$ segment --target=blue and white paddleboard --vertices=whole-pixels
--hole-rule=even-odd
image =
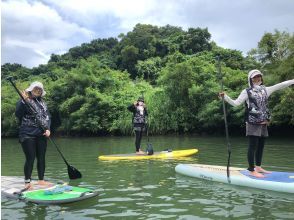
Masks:
[[[266,178],[258,178],[251,176],[249,171],[242,168],[230,167],[230,184],[249,187],[288,193],[294,193],[294,172],[279,172],[273,171],[269,174],[264,174]],[[180,164],[175,167],[176,172],[187,176],[199,178],[207,180],[220,182],[225,183],[229,183],[227,176],[227,167],[223,166],[218,166],[199,164]]]

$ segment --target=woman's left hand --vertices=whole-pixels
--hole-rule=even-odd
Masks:
[[[49,137],[51,133],[50,130],[46,130],[43,135],[47,137]]]

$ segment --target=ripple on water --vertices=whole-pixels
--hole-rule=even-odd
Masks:
[[[133,196],[148,197],[150,197],[153,196],[149,193],[141,192],[143,193],[138,193],[130,194]]]
[[[14,200],[2,199],[2,219],[68,219],[72,220],[105,219],[136,219],[140,220],[165,219],[189,220],[226,219],[292,219],[294,215],[293,205],[294,201],[294,195],[235,186],[202,180],[183,176],[175,173],[174,167],[179,163],[200,163],[220,165],[226,165],[226,145],[221,145],[223,138],[198,138],[163,137],[162,142],[187,147],[199,146],[200,151],[196,156],[174,160],[126,161],[97,161],[97,155],[104,153],[105,145],[100,138],[94,138],[89,142],[81,140],[81,145],[76,145],[76,139],[65,141],[71,147],[61,149],[71,161],[75,167],[79,168],[83,175],[83,179],[70,181],[70,185],[78,185],[98,189],[99,197],[66,205],[45,207]],[[278,170],[293,171],[293,160],[294,148],[291,140],[284,144],[280,138],[276,143],[267,145],[265,149],[264,163],[271,170]],[[23,159],[23,153],[16,140],[10,144],[5,143],[1,146],[2,156],[2,173],[6,175],[22,175]],[[67,171],[55,149],[48,147],[48,168],[45,176],[53,179],[57,177],[68,181]],[[247,139],[235,139],[236,144],[232,141],[233,150],[232,165],[246,167],[246,155]],[[133,148],[125,148],[133,140],[120,144],[125,138],[115,138],[115,143],[120,145],[120,150],[116,144],[107,153],[114,153],[118,151],[126,153]],[[11,158],[22,158],[11,163]],[[113,138],[102,138],[104,142]],[[36,168],[34,176],[36,177]]]
[[[167,196],[158,196],[160,197],[156,197],[165,201],[170,201],[173,199],[171,197]]]
[[[159,211],[166,212],[175,213],[184,212],[188,210],[186,209],[172,208],[170,209],[162,209]]]
[[[101,215],[101,217],[126,217],[139,216],[142,214],[133,210],[127,210],[122,212],[116,213],[107,214],[105,215]]]
[[[158,204],[153,204],[145,205],[148,207],[170,207],[175,205],[173,204],[165,203],[162,203]]]
[[[177,215],[173,215],[161,214],[152,214],[148,215],[148,219],[147,217],[148,220],[163,219],[175,218]]]
[[[119,191],[124,192],[131,191],[139,191],[142,189],[138,187],[126,187],[128,188],[118,189],[116,190]],[[120,186],[123,187],[125,186]]]
[[[119,202],[134,201],[139,201],[144,199],[142,198],[143,199],[139,198],[135,198],[137,199],[125,197],[111,197],[113,198],[109,198],[99,199],[99,202]]]
[[[159,185],[146,185],[142,187],[145,189],[155,189],[159,187]]]

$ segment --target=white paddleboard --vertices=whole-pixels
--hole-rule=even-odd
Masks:
[[[243,168],[230,167],[230,177],[228,180],[227,173],[227,167],[223,166],[217,166],[201,164],[180,164],[175,167],[176,172],[187,176],[199,178],[211,181],[215,181],[225,183],[229,183],[235,185],[243,186],[262,189],[290,193],[294,193],[294,172],[279,172],[273,171],[269,174],[264,174],[266,178],[258,178],[251,176],[249,171]]]

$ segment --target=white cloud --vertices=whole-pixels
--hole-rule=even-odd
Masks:
[[[207,28],[212,35],[212,39],[219,45],[227,48],[236,49],[246,52],[255,47],[265,32],[272,32],[276,29],[294,32],[294,0],[283,0],[279,1],[273,0],[245,0],[241,1],[227,0],[141,0],[65,0],[18,0],[2,1],[2,63],[9,62],[18,62],[29,67],[48,62],[48,56],[53,53],[57,54],[66,51],[70,48],[90,41],[95,38],[116,37],[121,33],[131,31],[136,24],[140,23],[164,26],[168,24],[186,29],[190,27],[195,27]]]
[[[212,0],[207,0],[203,1],[199,0],[193,1],[183,1],[186,3],[182,8],[180,14],[187,14],[182,21],[190,27],[208,27],[209,32],[212,34],[212,39],[217,42],[218,45],[228,48],[241,50],[245,53],[257,46],[257,44],[265,32],[273,32],[274,29],[285,30],[292,32],[294,31],[294,23],[292,22],[294,19],[294,1],[288,0],[279,1],[271,0],[261,0],[257,1],[251,0],[236,1],[230,0],[220,0],[216,1]]]
[[[39,2],[30,3],[25,1],[6,1],[2,3],[2,37],[1,41],[2,47],[2,63],[9,62],[18,62],[30,67],[35,66],[42,63],[46,63],[52,53],[58,53],[72,46],[72,43],[79,44],[93,38],[94,33],[90,30],[80,27],[76,24],[63,20],[53,9]],[[23,61],[31,59],[33,60],[28,63]],[[18,60],[12,60],[15,54]],[[28,57],[29,54],[31,58]]]

